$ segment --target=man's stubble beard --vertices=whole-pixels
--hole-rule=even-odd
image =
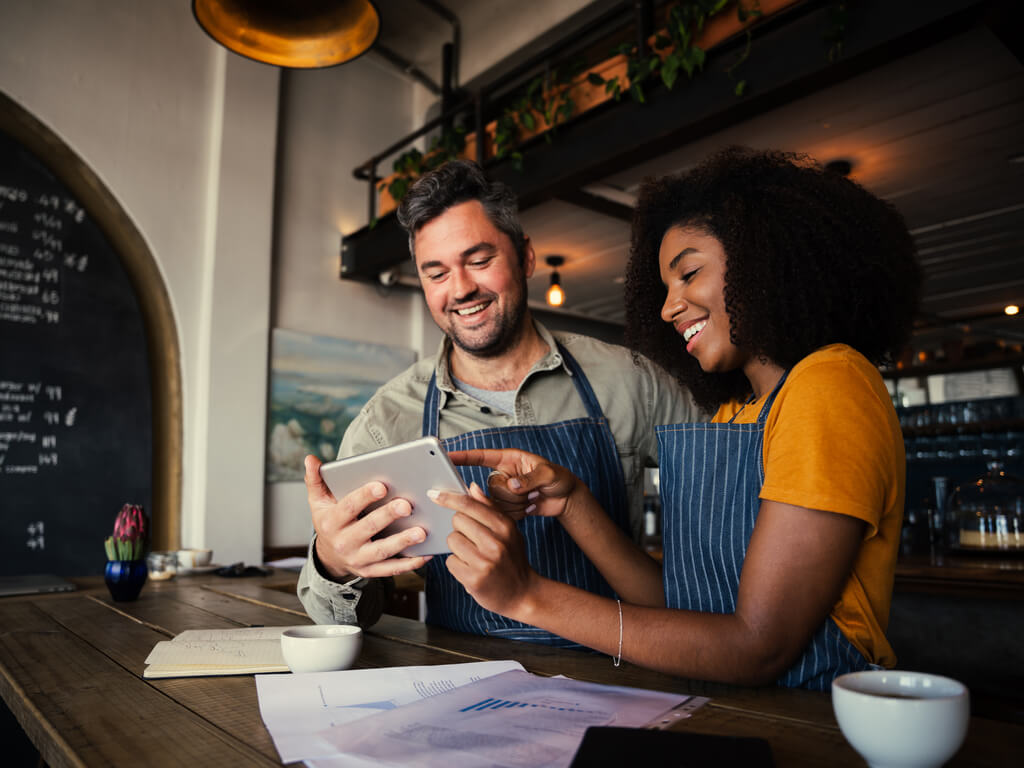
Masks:
[[[479,358],[493,358],[498,357],[507,351],[518,338],[521,332],[526,312],[526,306],[527,286],[524,278],[520,285],[520,296],[510,314],[498,318],[497,326],[482,342],[472,343],[468,339],[461,338],[454,324],[450,327],[448,334],[454,344],[465,352]]]

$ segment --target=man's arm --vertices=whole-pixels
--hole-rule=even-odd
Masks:
[[[308,615],[318,623],[357,623],[366,628],[379,620],[387,596],[393,588],[392,575],[401,569],[397,566],[375,573],[354,571],[347,557],[357,556],[362,549],[361,563],[365,565],[390,557],[385,552],[368,548],[385,542],[371,542],[373,523],[369,515],[361,521],[357,518],[366,504],[365,499],[343,509],[319,478],[319,462],[314,459],[306,458],[317,465],[311,470],[307,462],[305,477],[309,507],[315,533],[298,583],[298,595]],[[375,402],[376,395],[360,412],[347,429],[338,452],[338,459],[378,449],[386,444],[385,437],[372,427],[370,411]],[[346,523],[362,522],[354,531]]]
[[[372,626],[382,614],[387,596],[393,588],[393,580],[389,578],[381,579],[367,579],[356,577],[340,582],[334,580],[324,573],[315,552],[315,534],[310,546],[307,561],[300,573],[297,594],[308,615],[318,624],[358,624],[364,628]]]

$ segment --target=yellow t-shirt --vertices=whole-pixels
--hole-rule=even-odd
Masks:
[[[895,665],[895,653],[884,635],[888,621],[903,514],[906,478],[904,445],[898,420],[880,373],[863,355],[847,345],[833,344],[815,351],[792,368],[767,417],[763,447],[765,481],[758,498],[855,517],[868,523],[865,536],[850,576],[830,614],[843,633],[868,661],[890,668]],[[738,412],[736,423],[755,423],[767,396],[745,406],[734,401],[721,406],[712,421],[725,422]]]

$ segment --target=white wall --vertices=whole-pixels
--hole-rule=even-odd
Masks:
[[[367,183],[353,178],[352,169],[419,126],[414,106],[416,86],[408,78],[370,54],[339,67],[315,71],[288,71],[283,74],[277,228],[275,241],[274,300],[273,326],[297,331],[410,348],[421,354],[432,354],[438,339],[428,315],[424,329],[422,302],[418,294],[400,289],[383,298],[374,286],[339,279],[341,237],[368,224]],[[266,525],[268,546],[293,546],[308,543],[311,527],[303,483],[267,484]],[[391,170],[384,164],[381,173]]]
[[[398,290],[383,299],[373,287],[338,280],[340,237],[367,224],[366,189],[350,172],[358,164],[419,125],[428,98],[425,91],[370,54],[341,67],[317,71],[281,71],[225,52],[198,28],[185,0],[3,0],[0,4],[0,88],[57,134],[99,175],[139,229],[165,278],[177,324],[182,360],[184,410],[183,545],[214,548],[217,562],[259,562],[263,546],[293,546],[308,541],[309,515],[301,483],[264,484],[264,465],[268,332],[273,327],[409,347],[420,354],[432,354],[440,338],[417,293]],[[585,4],[585,0],[532,0],[494,25],[494,15],[470,7],[463,21],[463,81]]]
[[[169,0],[7,0],[0,5],[0,88],[54,131],[98,174],[137,226],[151,250],[166,281],[177,324],[182,361],[184,411],[183,544],[212,547],[218,560],[258,562],[262,548],[263,434],[266,376],[266,329],[269,323],[270,233],[278,70],[232,56],[211,42],[196,25],[186,3]]]

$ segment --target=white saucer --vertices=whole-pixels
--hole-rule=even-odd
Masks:
[[[177,572],[180,575],[198,575],[210,573],[224,566],[212,563],[204,566],[197,566],[190,568],[179,568]]]

